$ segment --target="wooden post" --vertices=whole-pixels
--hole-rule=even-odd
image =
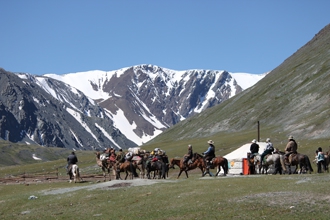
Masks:
[[[260,124],[258,120],[258,142],[260,142]]]

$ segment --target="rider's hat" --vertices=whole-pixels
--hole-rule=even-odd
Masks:
[[[289,139],[294,139],[292,135],[290,135],[288,139],[291,140]]]
[[[253,138],[252,143],[256,143],[256,139],[254,139]]]
[[[214,144],[215,143],[211,140],[210,140],[206,143],[210,144]]]
[[[266,142],[269,142],[270,140],[270,138],[268,138],[267,137]]]

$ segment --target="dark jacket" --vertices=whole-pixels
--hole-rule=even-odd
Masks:
[[[79,161],[78,160],[76,156],[77,155],[71,154],[70,154],[67,159],[68,165],[75,164]]]
[[[188,152],[186,156],[188,159],[192,159],[193,155],[193,150],[191,149],[189,150],[188,151]]]
[[[255,143],[252,143],[250,147],[250,151],[252,154],[260,152],[259,151],[259,145]]]

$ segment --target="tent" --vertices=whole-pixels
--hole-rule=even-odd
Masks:
[[[228,161],[229,165],[229,169],[228,174],[235,174],[242,175],[243,173],[244,163],[244,159],[248,158],[247,157],[247,153],[251,151],[250,150],[251,143],[247,143],[249,144],[245,144],[237,149],[228,154],[224,156]],[[257,142],[257,143],[259,146],[259,152],[260,154],[264,152],[267,143],[265,142]]]

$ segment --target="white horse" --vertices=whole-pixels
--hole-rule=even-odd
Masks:
[[[73,164],[71,168],[70,180],[70,184],[72,181],[72,177],[73,175],[74,183],[76,183],[78,181],[82,181],[82,179],[80,175],[79,168],[77,164]]]
[[[284,162],[284,158],[283,155],[278,154],[274,154],[266,155],[266,162],[267,163],[263,162],[262,166],[260,165],[261,159],[261,155],[259,154],[254,157],[254,163],[259,172],[259,174],[264,174],[264,173],[268,174],[268,169],[270,165],[274,164],[275,168],[274,174],[276,174],[278,170],[278,168],[282,168],[284,172],[285,170],[286,172],[286,167]],[[281,170],[280,173],[281,174],[282,174]]]

